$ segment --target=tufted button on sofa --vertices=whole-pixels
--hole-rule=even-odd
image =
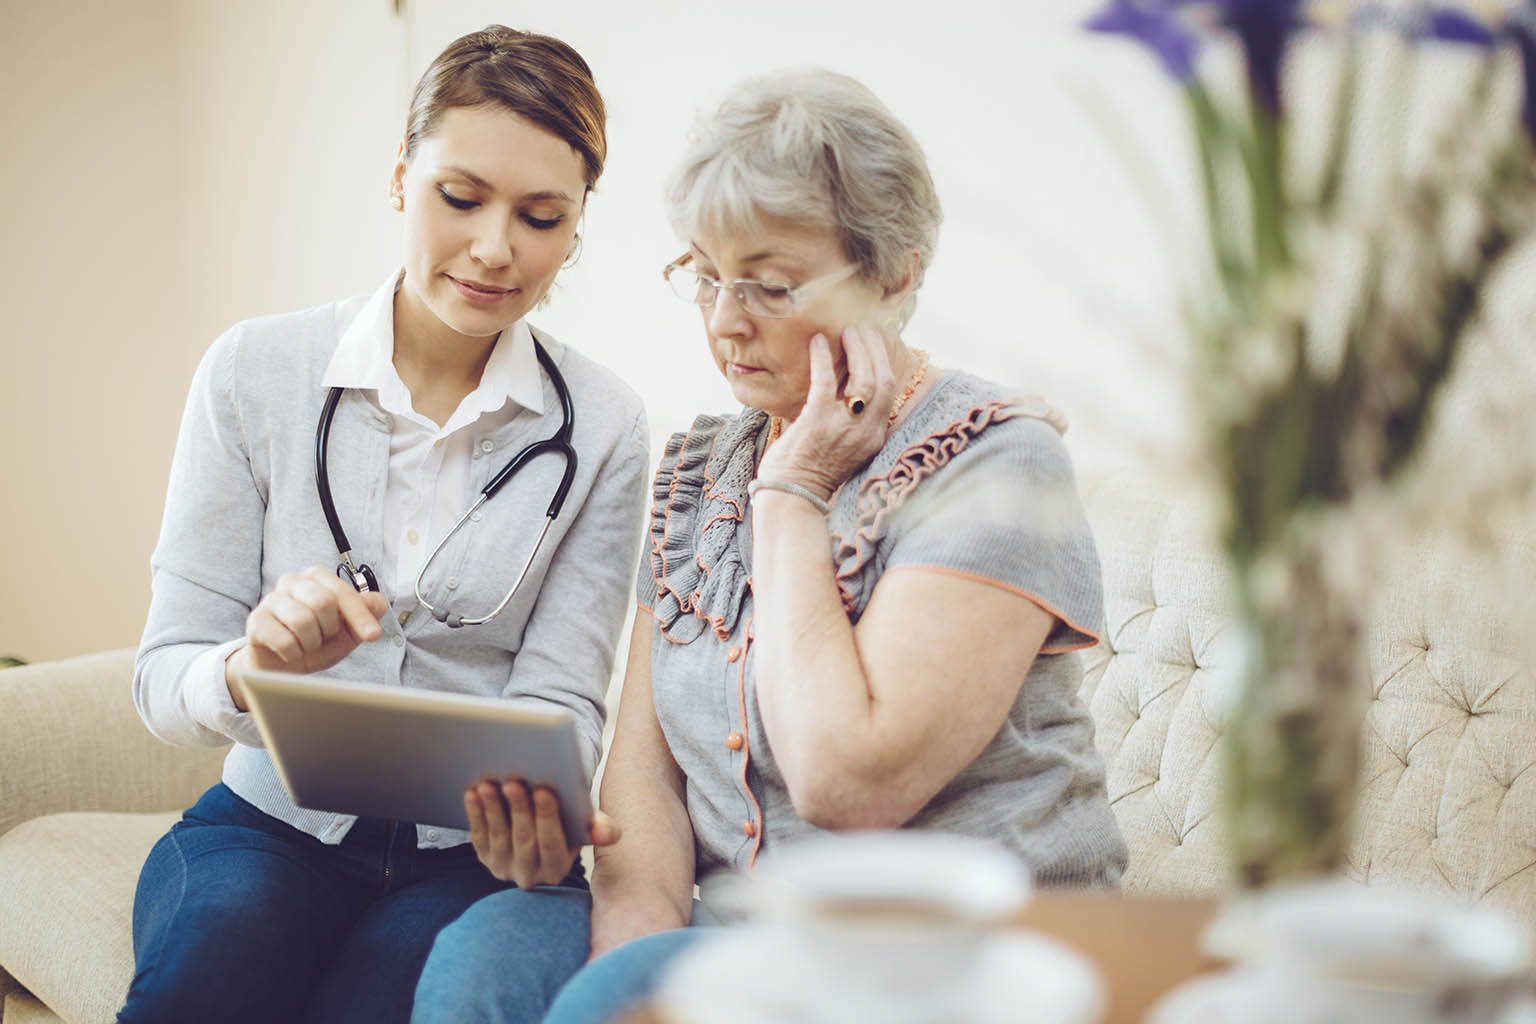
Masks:
[[[1528,596],[1536,577],[1536,516],[1497,529],[1498,572],[1473,571],[1449,534],[1426,534],[1372,586],[1366,614],[1371,693],[1363,724],[1361,790],[1348,874],[1365,883],[1389,881],[1447,891],[1467,901],[1504,907],[1536,926],[1536,623],[1500,596],[1499,581],[1515,584],[1518,596]],[[1123,886],[1129,891],[1165,894],[1213,894],[1227,885],[1218,793],[1223,724],[1232,700],[1234,658],[1223,571],[1201,503],[1136,473],[1121,472],[1083,488],[1103,563],[1106,611],[1106,642],[1086,652],[1083,695],[1096,722],[1098,746],[1106,761],[1109,796],[1132,853]]]
[[[1536,680],[1530,655],[1536,624],[1503,607],[1449,547],[1428,538],[1372,591],[1368,617],[1372,697],[1365,720],[1362,797],[1350,873],[1359,880],[1407,882],[1508,908],[1536,927]],[[135,716],[129,695],[133,652],[124,650],[0,673],[0,1023],[110,1022],[132,975],[130,916],[136,874],[151,844],[217,775],[221,751],[170,748],[152,739]],[[1223,573],[1198,501],[1142,476],[1119,472],[1082,488],[1103,561],[1107,620],[1105,642],[1086,652],[1083,694],[1097,723],[1110,797],[1132,852],[1124,888],[1146,894],[1217,894],[1226,886],[1218,798],[1222,726],[1231,698],[1230,626]],[[1528,521],[1501,532],[1501,561],[1511,580],[1536,580],[1536,524]]]

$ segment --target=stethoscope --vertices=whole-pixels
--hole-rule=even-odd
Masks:
[[[563,422],[554,435],[526,446],[497,473],[481,491],[480,495],[432,550],[417,575],[413,589],[417,600],[439,620],[452,628],[483,624],[498,614],[509,604],[527,575],[551,525],[560,512],[573,480],[577,464],[577,456],[571,442],[574,419],[573,404],[566,384],[551,358],[537,339],[533,339],[536,356],[557,392],[562,406]],[[546,519],[533,548],[511,588],[494,611],[477,618],[467,618],[433,606],[422,593],[422,580],[433,560],[459,529],[526,463],[546,453],[561,455],[564,461],[564,472],[548,509]],[[344,388],[332,387],[321,411],[316,434],[316,481],[320,502],[342,561],[337,567],[337,575],[348,582],[359,592],[380,591],[376,576],[368,564],[354,564],[350,545],[332,501],[327,468],[327,449],[329,429]]]

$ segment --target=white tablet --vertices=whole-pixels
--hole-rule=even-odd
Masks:
[[[588,782],[580,759],[575,721],[570,712],[540,704],[249,669],[240,676],[263,739],[289,795],[299,807],[463,829],[468,827],[463,801],[465,788],[479,780],[519,777],[530,785],[546,785],[558,796],[566,838],[573,845],[588,843],[592,810]]]

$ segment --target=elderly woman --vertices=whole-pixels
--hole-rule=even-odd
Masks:
[[[921,150],[904,126],[860,83],[824,70],[775,74],[739,85],[701,125],[669,188],[672,221],[690,248],[665,270],[672,289],[700,308],[710,357],[745,408],[738,416],[702,416],[668,443],[657,476],[621,708],[600,801],[624,828],[621,842],[598,849],[592,886],[591,961],[557,997],[548,1021],[602,1020],[647,992],[661,963],[690,940],[694,882],[717,868],[749,870],[762,850],[825,830],[923,828],[989,838],[1017,852],[1044,886],[1107,886],[1117,882],[1127,855],[1107,802],[1090,720],[1077,697],[1082,672],[1075,651],[1095,644],[1102,615],[1099,565],[1055,418],[1043,406],[1011,400],[1007,389],[959,370],[941,369],[901,337],[934,249],[941,209]],[[497,984],[492,895],[439,937],[432,962],[453,961],[464,992]]]

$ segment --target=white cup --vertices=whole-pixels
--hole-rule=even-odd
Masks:
[[[1365,887],[1339,879],[1273,889],[1229,904],[1205,935],[1209,953],[1235,962],[1230,971],[1199,979],[1177,990],[1154,1011],[1151,1024],[1222,1024],[1229,1022],[1312,1024],[1339,1021],[1364,1024],[1497,1024],[1512,1019],[1533,987],[1530,938],[1522,926],[1497,910],[1464,907],[1439,896],[1387,886]]]
[[[853,1021],[914,1024],[955,1021],[981,1022],[1017,1020],[1020,979],[1038,991],[1041,1024],[1085,1024],[1098,1018],[1105,998],[1095,970],[1078,954],[1050,940],[1004,928],[1026,904],[1031,889],[1027,869],[1015,854],[987,842],[939,833],[901,830],[894,832],[817,837],[765,853],[751,878],[736,878],[722,889],[707,884],[706,902],[720,897],[751,918],[689,951],[670,972],[657,1001],[665,1019],[683,1024],[719,1020],[722,1005],[730,1003],[733,1023],[791,1021],[801,1024]]]
[[[834,963],[845,976],[874,978],[915,995],[938,992],[966,973],[988,933],[1017,915],[1029,898],[1032,883],[1023,861],[1007,850],[982,841],[940,833],[907,830],[891,832],[817,837],[781,848],[762,858],[751,882],[750,906],[756,920],[795,928],[811,955],[821,962]]]

